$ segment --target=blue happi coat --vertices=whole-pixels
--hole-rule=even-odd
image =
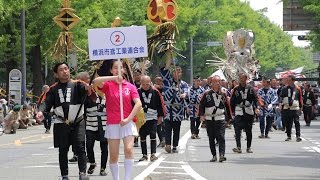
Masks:
[[[196,87],[191,87],[189,90],[189,94],[188,92],[189,98],[189,106],[188,106],[190,110],[190,114],[188,115],[192,118],[196,118],[199,117],[197,113],[200,102],[202,95],[205,91],[203,87],[195,88]]]
[[[177,85],[178,83],[174,81],[174,80],[169,70],[165,70],[164,68],[161,68],[160,72],[161,76],[163,79],[163,96],[165,104],[166,110],[166,116],[164,118],[165,120],[176,121],[182,121],[184,117],[184,108],[188,107],[187,106],[187,103],[185,99],[180,99],[180,94],[187,93],[188,93],[188,84],[180,79],[180,83],[179,81],[180,86],[178,87]]]
[[[270,88],[267,89],[269,90],[265,93],[263,89],[265,88],[262,88],[258,90],[258,94],[262,100],[264,104],[264,108],[261,108],[260,111],[260,116],[265,116],[270,117],[274,116],[273,105],[278,104],[278,97],[277,93],[274,89]],[[273,106],[270,108],[267,107],[271,104]]]

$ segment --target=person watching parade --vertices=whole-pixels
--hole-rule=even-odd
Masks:
[[[21,106],[19,105],[15,105],[11,111],[5,116],[4,121],[4,133],[7,134],[16,134],[16,131],[19,127],[20,114],[20,110]]]

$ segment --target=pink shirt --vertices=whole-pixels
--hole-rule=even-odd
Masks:
[[[111,81],[106,81],[103,86],[102,91],[105,95],[106,99],[106,113],[108,118],[107,120],[107,124],[120,124],[121,119],[120,114],[120,104],[119,89],[119,85],[117,82]],[[125,80],[122,84],[122,88],[124,113],[124,118],[127,118],[130,114],[133,108],[133,99],[138,98],[140,98],[136,88],[134,85],[126,81]]]

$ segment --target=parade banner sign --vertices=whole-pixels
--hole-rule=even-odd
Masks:
[[[102,60],[126,58],[131,58],[146,57],[148,56],[147,37],[146,26],[134,26],[130,27],[105,28],[93,29],[88,29],[89,50],[89,54],[90,60]]]

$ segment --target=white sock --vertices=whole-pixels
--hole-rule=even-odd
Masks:
[[[116,164],[109,164],[113,179],[114,180],[119,180],[119,167],[118,163],[114,163]]]
[[[131,179],[132,171],[134,163],[134,159],[126,159],[124,160],[125,176],[125,180],[129,180]]]

